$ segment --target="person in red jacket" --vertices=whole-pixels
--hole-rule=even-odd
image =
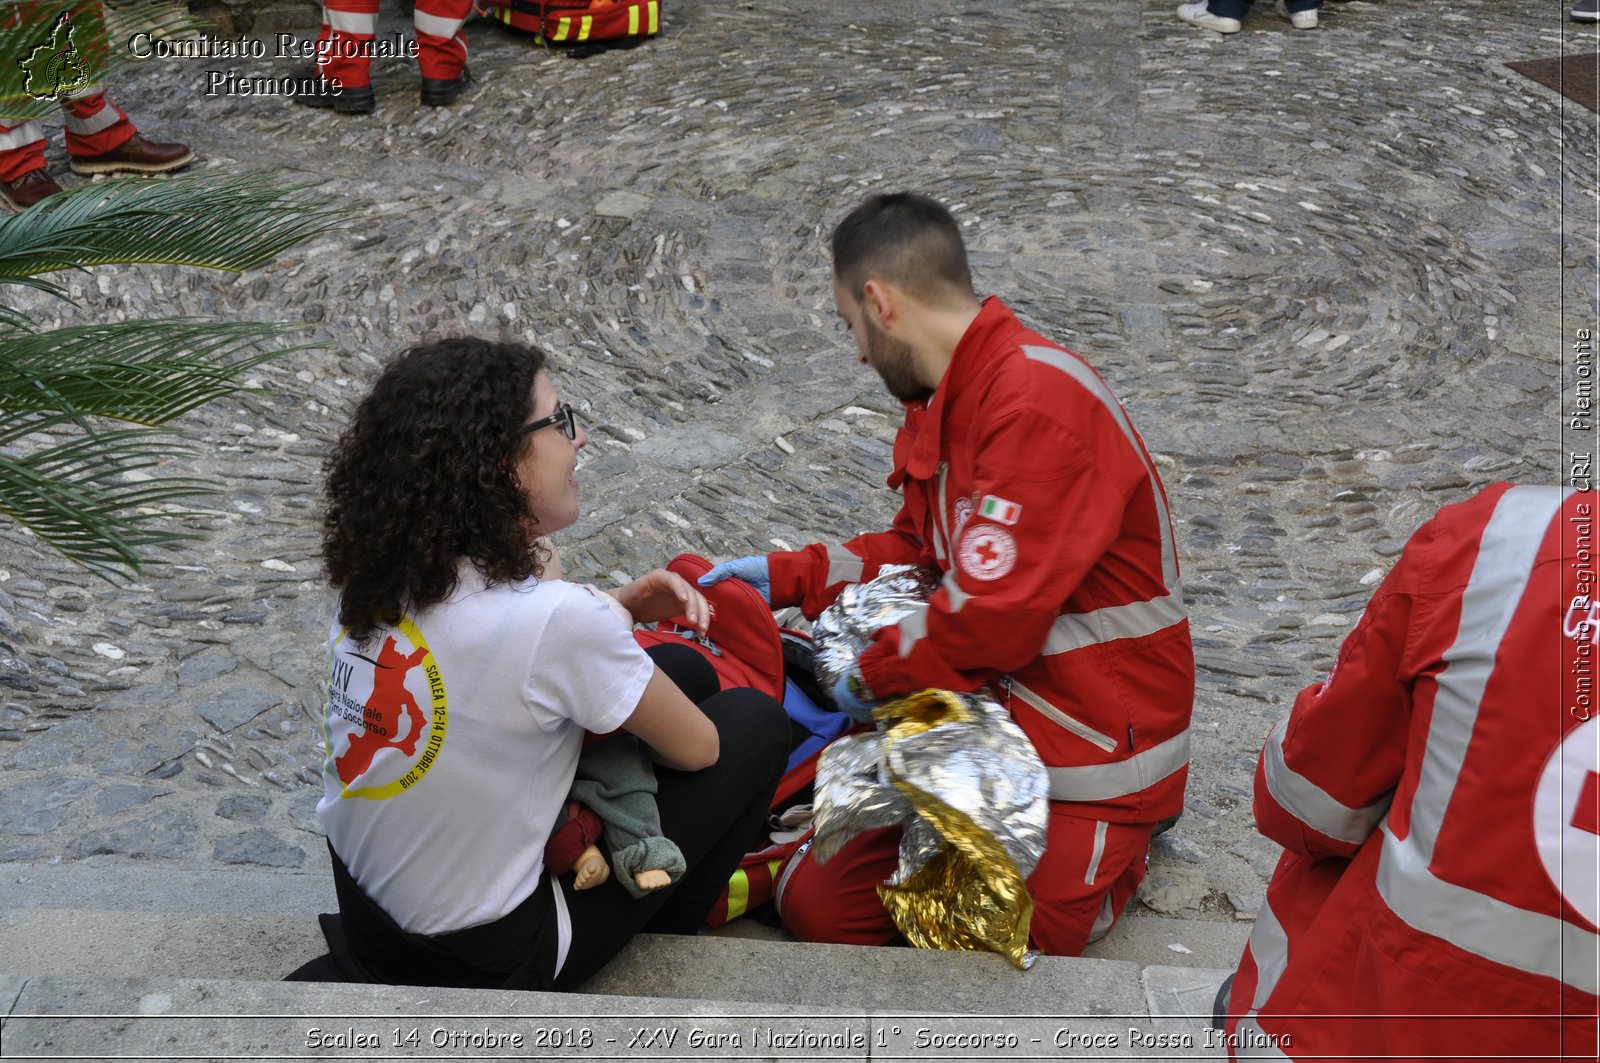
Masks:
[[[1600,723],[1595,714],[1597,618],[1594,492],[1498,484],[1442,510],[1415,534],[1342,647],[1329,680],[1303,690],[1288,717],[1269,734],[1256,774],[1255,814],[1261,833],[1285,847],[1232,986],[1225,1027],[1233,1058],[1595,1058],[1600,910]]]
[[[704,584],[731,575],[750,580],[776,606],[797,605],[813,619],[848,584],[871,580],[885,564],[917,563],[943,572],[942,584],[925,607],[883,631],[833,692],[839,706],[865,719],[870,706],[927,688],[994,692],[1032,741],[1050,773],[1051,804],[1046,853],[1028,881],[1035,903],[1031,934],[1035,946],[1050,954],[1074,955],[1108,930],[1143,878],[1152,829],[1182,811],[1194,690],[1193,658],[1167,501],[1154,464],[1113,391],[1079,356],[1027,329],[998,298],[975,296],[959,227],[946,209],[925,195],[898,193],[871,197],[841,222],[831,238],[837,311],[856,336],[860,361],[873,367],[906,409],[888,482],[904,499],[892,528],[848,541],[726,562],[701,579]],[[802,940],[884,945],[897,933],[875,890],[897,866],[898,827],[860,835],[824,864],[802,854],[782,873],[778,903],[786,926]]]

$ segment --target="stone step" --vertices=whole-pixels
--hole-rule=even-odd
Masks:
[[[693,938],[642,935],[582,989],[585,996],[656,1001],[690,1001],[697,1008],[743,1015],[773,1009],[911,1014],[1089,1016],[1112,1023],[1172,1021],[1187,1030],[1208,1014],[1215,988],[1236,960],[1245,927],[1239,924],[1131,917],[1083,958],[1041,957],[1029,972],[1019,972],[998,955],[799,944],[776,931],[748,924]],[[93,978],[269,983],[325,950],[313,916],[334,906],[331,880],[325,875],[240,871],[179,873],[165,868],[111,861],[19,868],[0,884],[0,954],[9,973],[65,986]]]
[[[1221,1058],[1223,1050],[1192,1016],[1164,1016],[1130,1005],[1131,1016],[1084,1013],[1074,996],[1057,997],[1041,1010],[1023,1011],[1030,999],[999,1013],[883,1008],[867,1003],[833,1007],[799,1003],[751,1005],[732,1001],[658,999],[598,994],[565,994],[196,979],[59,977],[0,975],[0,1014],[7,1058],[62,1059],[416,1059],[431,1058],[864,1060],[868,1059]]]

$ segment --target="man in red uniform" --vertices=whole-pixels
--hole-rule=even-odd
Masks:
[[[927,605],[881,633],[833,695],[841,707],[863,719],[870,706],[929,687],[963,691],[992,689],[1028,735],[1050,772],[1051,802],[1046,854],[1028,881],[1035,903],[1031,934],[1035,946],[1050,954],[1074,955],[1107,931],[1142,879],[1153,827],[1182,811],[1194,686],[1192,647],[1178,577],[1175,543],[1163,487],[1142,441],[1110,388],[1080,357],[1025,328],[998,298],[977,300],[958,226],[946,209],[924,195],[874,195],[847,217],[833,234],[834,292],[839,314],[856,335],[860,360],[876,369],[907,410],[888,483],[904,497],[892,530],[719,565],[702,583],[733,575],[754,583],[775,606],[798,605],[813,618],[848,584],[871,580],[882,565],[908,562],[937,567],[944,580]],[[781,875],[778,901],[786,926],[802,940],[884,945],[897,933],[875,890],[897,867],[898,827],[859,836],[823,865],[803,853]]]
[[[1226,1026],[1234,1058],[1595,1058],[1600,904],[1600,725],[1596,713],[1596,499],[1592,492],[1500,484],[1441,512],[1416,533],[1343,646],[1329,680],[1306,689],[1268,739],[1256,775],[1255,816],[1263,834],[1285,846],[1232,987]]]
[[[103,89],[87,83],[90,75],[71,19],[74,14],[87,26],[104,17],[98,3],[65,15],[52,26],[45,26],[38,17],[16,8],[10,12],[11,33],[20,63],[38,68],[29,72],[28,89],[37,99],[59,101],[65,116],[65,139],[72,172],[83,175],[118,173],[165,173],[184,168],[195,156],[185,144],[144,141],[127,115],[106,99]],[[47,172],[46,137],[38,121],[0,116],[0,206],[20,212],[63,189]],[[38,40],[28,39],[33,32],[39,32]]]
[[[324,0],[322,24],[317,45],[316,73],[335,91],[296,95],[295,101],[307,107],[332,108],[341,113],[372,113],[376,106],[370,71],[376,37],[379,0]],[[472,0],[416,0],[413,18],[421,79],[420,102],[426,106],[446,107],[457,99],[471,79],[467,69],[467,42],[460,29],[472,12]]]

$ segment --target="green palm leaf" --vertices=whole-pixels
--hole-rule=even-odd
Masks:
[[[168,522],[182,513],[170,513],[172,503],[218,491],[214,484],[188,477],[154,477],[145,471],[159,467],[172,456],[187,452],[164,433],[148,429],[127,429],[89,435],[44,447],[28,454],[0,453],[0,512],[28,528],[68,558],[110,579],[126,568],[138,570],[141,550],[155,544],[196,537],[192,532],[174,530]]]
[[[349,211],[330,197],[309,193],[305,185],[284,187],[271,184],[256,174],[224,176],[196,175],[160,180],[129,178],[87,185],[52,196],[23,214],[0,218],[0,280],[28,278],[49,271],[117,263],[164,263],[240,271],[262,265],[301,240],[337,227]]]
[[[249,322],[220,323],[183,319],[169,319],[68,327],[41,333],[0,334],[0,411],[15,413],[62,411],[75,417],[95,415],[155,426],[220,397],[238,391],[243,374],[283,352],[258,352],[259,344],[285,331],[278,325]]]

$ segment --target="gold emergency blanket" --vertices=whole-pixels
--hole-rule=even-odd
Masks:
[[[823,861],[859,832],[893,824],[903,824],[899,868],[878,891],[901,933],[917,947],[996,951],[1024,970],[1037,956],[1026,947],[1033,903],[1024,881],[1043,854],[1047,823],[1047,775],[1029,740],[1002,707],[985,697],[927,690],[877,707],[873,712],[883,730],[839,739],[825,750],[818,766],[814,853]]]

